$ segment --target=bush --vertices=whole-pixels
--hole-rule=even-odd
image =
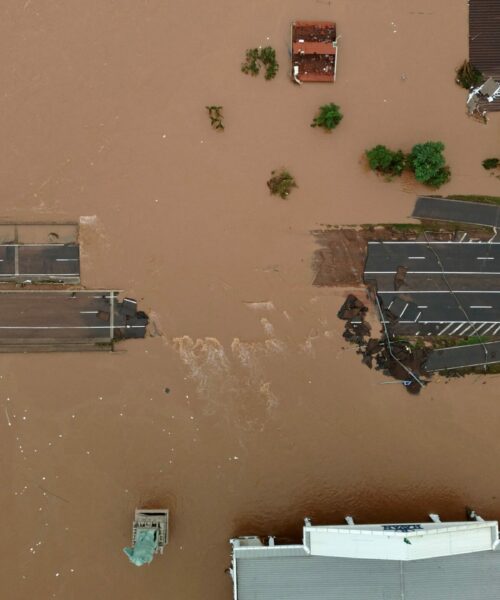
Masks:
[[[276,59],[276,54],[275,50],[271,47],[263,47],[260,52],[260,59],[262,63],[266,68],[265,79],[269,80],[274,78],[278,72],[279,66]]]
[[[487,170],[494,169],[498,167],[500,163],[500,160],[497,158],[490,158],[483,160],[482,163],[483,168]]]
[[[400,150],[394,152],[383,145],[378,145],[370,150],[366,151],[366,154],[370,168],[381,173],[393,176],[400,176],[404,170],[406,162],[405,154]]]
[[[297,185],[292,175],[286,170],[283,169],[278,172],[276,171],[272,171],[272,176],[267,182],[267,186],[269,187],[271,194],[275,195],[279,195],[282,199],[286,199],[290,192],[292,188],[297,187]]]
[[[321,106],[319,110],[319,114],[314,118],[311,127],[323,127],[327,131],[331,131],[339,124],[343,117],[341,112],[339,106],[333,103],[329,103],[329,104]]]
[[[212,105],[210,106],[206,106],[212,126],[215,130],[219,130],[223,131],[224,129],[222,110],[224,107],[216,105]]]
[[[469,62],[466,59],[463,64],[457,70],[457,76],[455,80],[457,84],[466,89],[479,86],[484,82],[484,78],[481,72],[477,69]]]
[[[259,74],[262,66],[265,66],[265,79],[269,80],[274,78],[278,72],[279,66],[276,59],[276,53],[274,49],[268,46],[269,47],[248,49],[246,52],[246,59],[241,68],[242,72],[255,76]]]
[[[414,173],[417,180],[418,181],[432,187],[439,187],[449,181],[451,173],[449,168],[445,163],[445,159],[443,155],[444,148],[444,144],[440,142],[427,142],[422,144],[418,144],[414,146],[408,158],[408,165]]]

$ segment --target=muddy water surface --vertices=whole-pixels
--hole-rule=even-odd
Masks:
[[[406,220],[418,189],[409,179],[388,184],[366,172],[360,159],[365,148],[380,142],[407,149],[415,142],[441,138],[454,175],[444,192],[498,194],[500,184],[480,167],[481,159],[498,154],[499,119],[492,118],[487,128],[464,117],[464,93],[453,84],[453,70],[467,54],[467,4],[465,0],[411,0],[251,1],[138,0],[69,2],[4,0],[0,8],[1,82],[0,217],[15,220],[82,220],[82,279],[86,286],[121,288],[153,316],[155,337],[121,344],[115,354],[3,355],[0,361],[0,455],[3,528],[0,567],[2,597],[17,600],[32,598],[214,599],[231,598],[228,540],[232,535],[258,533],[296,538],[305,514],[324,522],[338,521],[349,512],[361,521],[419,520],[432,510],[447,518],[461,518],[466,503],[487,517],[500,518],[498,379],[478,377],[435,383],[416,399],[363,366],[351,348],[344,350],[335,314],[346,290],[313,287],[311,265],[315,244],[309,232],[327,224]],[[286,77],[289,24],[295,18],[336,19],[341,35],[337,84],[294,87]],[[141,570],[129,564],[120,549],[129,542],[133,508],[156,503],[172,510],[171,542],[165,555]],[[247,77],[238,71],[245,48],[268,43],[276,48],[283,69],[273,83]],[[341,105],[346,118],[330,137],[308,126],[317,106],[331,100]],[[269,197],[265,183],[271,170],[284,165],[294,173],[299,186],[286,202]],[[204,105],[224,105],[225,133],[211,131]]]

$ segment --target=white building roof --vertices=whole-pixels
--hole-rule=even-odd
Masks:
[[[408,524],[387,525],[305,526],[303,544],[287,545],[263,545],[258,537],[232,539],[233,549],[232,574],[234,586],[234,600],[470,600],[498,600],[500,585],[500,551],[495,551],[498,539],[498,522],[472,522]]]
[[[316,556],[406,561],[464,554],[494,549],[498,543],[498,523],[494,521],[472,521],[470,522],[402,524],[327,526],[317,526],[305,525],[304,530],[304,546],[309,555]]]

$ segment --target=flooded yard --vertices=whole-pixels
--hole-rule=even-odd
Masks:
[[[421,187],[408,177],[388,183],[366,170],[363,151],[378,143],[408,151],[417,141],[442,140],[453,178],[439,194],[499,194],[500,182],[481,168],[482,159],[498,154],[500,119],[494,114],[486,127],[465,116],[465,92],[454,84],[454,70],[467,55],[467,0],[411,0],[252,1],[134,0],[81,2],[4,0],[0,8],[2,101],[0,179],[1,219],[12,221],[80,221],[82,285],[124,290],[152,317],[151,337],[120,343],[115,353],[2,354],[0,360],[0,450],[3,545],[0,578],[8,600],[92,598],[218,600],[231,597],[229,537],[256,533],[296,539],[304,515],[320,522],[338,522],[349,512],[360,522],[422,520],[432,511],[447,519],[462,519],[466,503],[488,518],[500,519],[498,376],[437,379],[416,399],[381,374],[363,367],[353,348],[344,342],[337,310],[349,291],[364,299],[361,289],[315,286],[316,232],[329,225],[406,222]],[[339,39],[337,83],[296,86],[288,78],[290,22],[297,18],[336,20]],[[129,544],[134,508],[145,505],[171,509],[171,538],[165,554],[140,570],[130,565],[121,548]],[[239,72],[246,48],[273,45],[281,68],[273,82]],[[345,118],[331,136],[309,126],[319,104],[339,103]],[[273,169],[288,167],[299,185],[286,200],[270,196],[265,183]],[[225,131],[212,130],[206,105],[223,105]]]

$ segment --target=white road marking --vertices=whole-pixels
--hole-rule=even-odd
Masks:
[[[489,275],[500,275],[500,272],[471,271],[470,272],[464,271],[412,271],[408,270],[406,274],[448,274],[455,275],[453,274],[462,275],[482,275],[480,276]],[[364,274],[396,274],[397,272],[395,269],[390,271],[365,271]]]
[[[368,244],[377,244],[381,245],[396,244],[414,244],[437,245],[439,244],[444,245],[461,244],[463,241],[441,241],[437,240],[421,241],[416,240],[410,241],[403,241],[395,240],[391,241],[369,241]],[[500,244],[500,242],[496,242],[484,241],[486,242],[478,241],[468,242],[477,245],[496,245]]]
[[[114,292],[110,292],[110,337],[113,337],[114,323],[114,316],[115,318],[114,311]]]
[[[441,293],[448,294],[452,293],[457,294],[473,293],[490,294],[496,294],[500,293],[500,290],[490,290],[492,291],[484,290],[425,290],[405,290],[401,291],[391,290],[377,290],[377,294],[392,294],[396,295],[403,294],[414,294],[418,293],[427,294],[432,294]]]
[[[104,325],[102,326],[0,326],[0,329],[5,329],[10,330],[19,329],[28,330],[32,329],[37,330],[44,330],[67,329],[110,329],[109,325]],[[117,326],[112,327],[116,329],[127,328],[145,328],[145,325],[119,325]]]
[[[59,262],[66,262],[75,261],[79,261],[79,259],[77,258],[57,258],[56,261]]]
[[[476,257],[477,260],[493,260],[496,258],[492,257]]]
[[[401,318],[407,309],[409,305],[407,302],[405,306],[403,309],[398,318]]]
[[[80,314],[98,314],[99,311],[80,311]]]
[[[428,257],[422,256],[409,256],[408,259],[415,260],[424,260]]]
[[[437,335],[441,335],[454,324],[455,324],[455,322],[451,322],[443,329],[439,332],[438,333]]]
[[[447,323],[447,321],[438,320],[422,320],[418,323],[421,324],[440,324]],[[450,324],[455,324],[462,323],[462,325],[466,323],[479,324],[484,323],[484,321],[483,320],[479,320],[475,321],[469,320],[471,321],[464,321],[460,322],[458,321],[450,322]],[[414,321],[410,320],[402,320],[398,322],[401,323],[408,323],[406,324],[414,323]],[[500,323],[500,321],[495,321],[494,323],[495,325],[499,323]],[[387,320],[386,320],[385,322],[391,322]]]
[[[493,324],[484,331],[483,331],[482,335],[486,335],[488,332],[489,331],[496,325],[494,322]]]
[[[79,276],[79,273],[23,273],[17,273],[13,274],[0,274],[0,278],[3,277],[27,277],[31,276],[46,277],[52,277],[75,276]]]
[[[482,305],[471,305],[470,308],[473,309],[490,309],[494,308],[492,306]]]

